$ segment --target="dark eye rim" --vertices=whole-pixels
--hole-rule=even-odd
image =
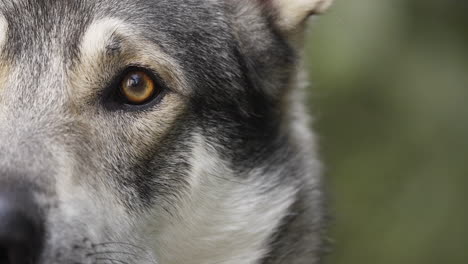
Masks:
[[[113,79],[104,91],[101,98],[105,107],[109,110],[141,111],[152,107],[160,103],[163,98],[169,91],[168,87],[164,82],[162,78],[155,72],[149,68],[137,65],[129,65],[119,72]],[[142,72],[148,75],[154,83],[155,87],[155,91],[151,97],[143,103],[137,104],[131,102],[122,94],[121,85],[122,81],[132,72]]]

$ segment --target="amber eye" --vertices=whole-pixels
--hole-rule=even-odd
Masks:
[[[131,104],[142,104],[146,102],[152,98],[155,93],[156,86],[154,80],[146,73],[142,71],[132,71],[125,76],[121,82],[121,93],[124,98]]]

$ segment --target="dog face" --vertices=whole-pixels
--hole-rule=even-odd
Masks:
[[[293,176],[301,165],[301,150],[291,134],[289,89],[295,84],[296,51],[294,42],[304,19],[311,13],[322,11],[329,1],[293,1],[291,6],[284,1],[159,0],[87,1],[18,0],[0,2],[0,154],[0,252],[0,263],[28,263],[258,263],[267,252],[268,241],[294,201],[299,179]],[[286,169],[291,178],[284,176]]]

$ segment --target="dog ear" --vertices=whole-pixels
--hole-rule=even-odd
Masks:
[[[333,0],[257,0],[269,10],[273,12],[276,21],[275,22],[281,31],[285,32],[289,32],[294,31],[302,26],[307,19],[308,18],[313,15],[320,14],[326,11],[330,6]]]

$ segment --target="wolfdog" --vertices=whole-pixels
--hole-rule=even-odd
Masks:
[[[316,156],[313,135],[308,128],[308,119],[302,103],[301,50],[307,18],[324,11],[330,4],[329,0],[1,0],[0,9],[0,264],[310,264],[319,262],[323,245],[325,211],[320,164]]]

